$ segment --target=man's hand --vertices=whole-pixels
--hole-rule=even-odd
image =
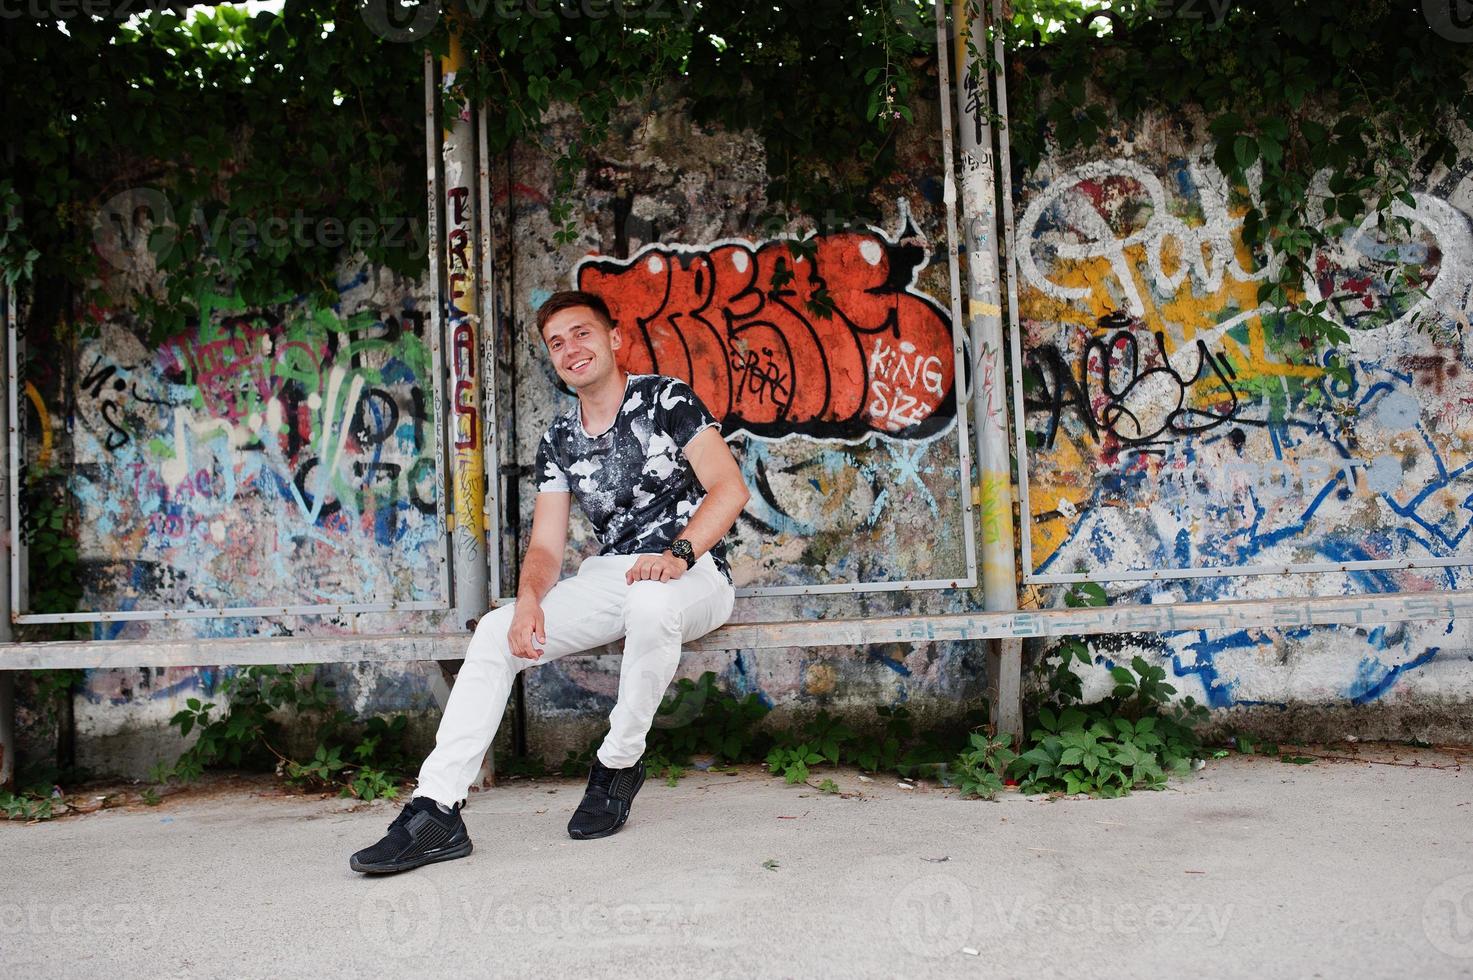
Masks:
[[[534,636],[537,644],[544,647],[546,642],[544,616],[539,602],[518,599],[514,606],[514,613],[508,636],[510,651],[514,656],[530,660],[539,660],[543,651],[533,646]]]
[[[687,569],[686,563],[683,559],[675,557],[668,549],[660,554],[651,554],[641,555],[626,573],[626,581],[629,585],[641,580],[660,581],[671,581],[679,578]]]

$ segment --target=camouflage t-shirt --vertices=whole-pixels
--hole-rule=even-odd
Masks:
[[[602,546],[600,555],[660,553],[682,533],[705,494],[682,450],[703,429],[720,425],[686,382],[667,376],[629,374],[624,399],[612,427],[595,437],[584,428],[578,403],[554,419],[538,445],[535,480],[538,492],[571,492],[590,521]],[[718,541],[710,550],[713,561],[730,582],[724,541]]]

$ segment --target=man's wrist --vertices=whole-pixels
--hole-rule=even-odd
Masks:
[[[688,570],[694,566],[696,559],[694,547],[688,539],[678,537],[667,550],[675,557],[679,558],[685,563]]]

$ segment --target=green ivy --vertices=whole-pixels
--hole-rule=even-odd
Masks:
[[[613,135],[620,106],[654,95],[686,98],[698,123],[760,132],[767,149],[770,200],[779,207],[864,217],[873,207],[869,196],[893,171],[896,132],[910,120],[916,66],[935,45],[913,27],[924,5],[906,0],[792,0],[759,6],[622,0],[597,17],[577,9],[485,3],[464,6],[480,15],[442,16],[425,36],[398,43],[375,32],[355,0],[288,0],[280,13],[250,14],[233,6],[161,9],[135,19],[9,20],[0,37],[0,75],[26,83],[8,87],[0,128],[10,152],[0,183],[6,221],[0,240],[0,268],[8,281],[74,292],[83,308],[125,305],[135,311],[155,343],[202,315],[199,297],[236,291],[252,307],[299,297],[321,307],[338,301],[334,272],[350,250],[407,277],[426,269],[422,54],[446,55],[455,22],[466,61],[443,94],[443,119],[456,119],[463,101],[487,106],[487,140],[493,154],[522,141],[540,142],[555,160],[551,213],[561,243],[574,237],[572,187],[594,148]],[[575,106],[580,125],[552,133],[546,123],[556,102]],[[120,276],[106,266],[116,257],[128,272],[156,265],[162,276]],[[110,272],[115,293],[91,288],[101,272]]]
[[[425,268],[423,249],[385,239],[413,219],[424,229],[421,97],[418,55],[411,45],[387,45],[372,33],[349,0],[323,4],[288,0],[282,12],[251,15],[233,6],[147,13],[140,22],[79,16],[64,23],[14,18],[0,34],[0,75],[26,82],[10,88],[1,125],[14,153],[5,173],[22,205],[20,237],[0,242],[7,277],[29,278],[18,259],[29,257],[38,288],[72,288],[82,302],[127,303],[148,326],[154,341],[177,331],[200,312],[196,298],[233,284],[247,304],[262,305],[301,294],[328,305],[338,299],[333,277],[344,247],[361,249],[370,260],[411,276]],[[108,261],[98,255],[97,236],[122,234],[102,208],[129,187],[152,193],[140,202],[152,213],[150,251],[164,274],[161,291],[137,282],[120,298],[87,290]],[[272,235],[272,218],[290,222],[299,212],[310,221],[305,232]],[[345,245],[319,233],[341,226]]]
[[[1097,146],[1116,119],[1127,124],[1150,110],[1171,114],[1198,107],[1205,115],[1216,162],[1246,209],[1243,236],[1269,274],[1261,284],[1257,300],[1288,311],[1283,326],[1289,337],[1319,350],[1348,342],[1349,336],[1326,312],[1326,305],[1298,297],[1302,282],[1314,275],[1314,254],[1369,217],[1389,238],[1410,233],[1409,223],[1391,212],[1396,204],[1414,204],[1408,190],[1437,164],[1454,165],[1458,151],[1449,134],[1457,123],[1473,125],[1473,47],[1434,30],[1420,3],[1362,0],[1331,4],[1307,0],[1237,0],[1220,8],[1162,0],[1117,0],[1106,13],[1072,0],[1019,0],[1004,31],[1013,55],[1010,83],[1013,165],[1023,173],[1035,168],[1052,145],[1063,151]],[[1388,275],[1393,293],[1387,312],[1424,294],[1421,268],[1403,265]],[[1332,352],[1324,363],[1342,379],[1349,371]]]
[[[216,703],[191,697],[170,722],[184,738],[194,734],[196,738],[174,762],[157,764],[152,777],[157,781],[198,779],[209,768],[241,768],[272,769],[291,784],[307,787],[337,789],[341,795],[367,800],[397,796],[399,786],[411,773],[413,762],[405,751],[407,717],[402,714],[391,719],[373,717],[359,723],[338,707],[334,692],[315,681],[314,666],[269,666],[247,667],[228,675],[220,689],[229,704],[222,712]],[[315,726],[316,747],[310,758],[297,759],[278,748],[286,737],[284,719],[292,716]]]

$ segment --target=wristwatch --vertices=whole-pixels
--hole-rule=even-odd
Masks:
[[[673,555],[684,560],[688,571],[697,561],[691,541],[681,538],[675,540],[668,549]]]

